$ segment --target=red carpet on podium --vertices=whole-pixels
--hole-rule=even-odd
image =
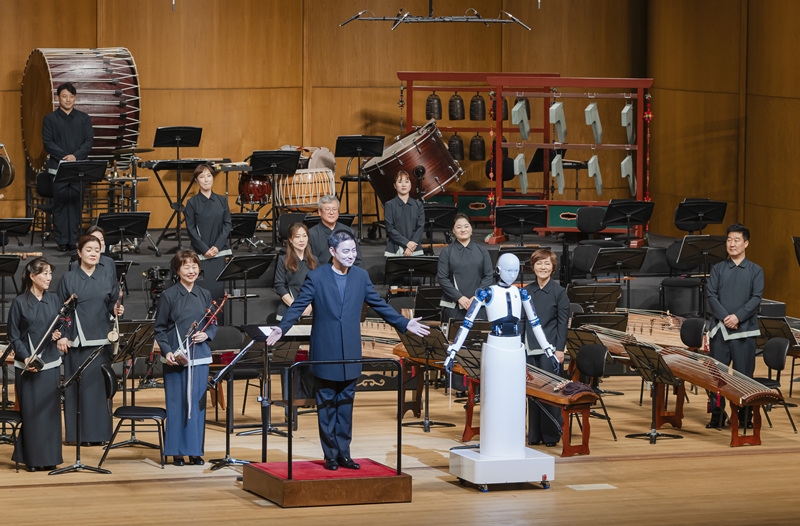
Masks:
[[[353,459],[361,465],[361,469],[355,470],[340,468],[336,471],[326,470],[324,466],[324,460],[304,461],[293,461],[292,480],[325,480],[351,478],[364,478],[397,476],[396,470],[366,458]],[[285,480],[288,476],[288,466],[286,462],[270,462],[266,463],[251,463],[250,466]]]

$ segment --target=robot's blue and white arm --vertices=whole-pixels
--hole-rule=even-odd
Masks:
[[[555,349],[547,339],[544,333],[539,319],[536,313],[530,296],[527,290],[523,289],[520,292],[522,302],[528,322],[538,343],[553,364],[554,371],[557,372],[559,368],[559,363],[554,353]]]
[[[447,357],[444,363],[445,370],[449,373],[452,372],[457,351],[462,347],[466,338],[481,307],[491,299],[491,289],[480,289],[476,291],[475,299],[471,303],[462,324],[457,333],[452,343],[447,350]]]

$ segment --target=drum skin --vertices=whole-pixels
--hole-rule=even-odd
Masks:
[[[135,148],[138,143],[141,110],[139,81],[135,63],[131,54],[126,48],[75,49],[39,48],[32,51],[27,60],[22,82],[22,125],[24,149],[29,163],[34,170],[40,171],[45,168],[47,156],[42,140],[42,124],[45,116],[58,108],[56,89],[60,84],[71,82],[78,91],[75,108],[86,113],[91,117],[94,134],[94,143],[88,159],[112,161],[113,150],[121,148]],[[130,165],[130,154],[117,163],[123,169]]]

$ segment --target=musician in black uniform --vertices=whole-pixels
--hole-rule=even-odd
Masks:
[[[45,151],[49,154],[47,165],[48,174],[55,175],[61,161],[86,160],[91,150],[94,136],[91,119],[89,115],[74,108],[77,92],[71,83],[58,85],[57,92],[60,108],[45,116],[42,127],[42,138]],[[54,237],[60,251],[75,249],[81,226],[81,203],[82,183],[61,183],[56,181],[54,185],[53,216]]]
[[[526,288],[532,300],[534,308],[548,342],[554,345],[556,359],[563,364],[570,310],[570,305],[565,289],[551,278],[557,264],[556,254],[549,250],[543,249],[533,252],[530,262],[537,279],[530,283]],[[559,426],[554,421],[561,423],[561,409],[529,398],[528,405],[528,445],[544,444],[549,447],[555,446],[561,437]],[[553,371],[553,365],[537,341],[529,324],[525,323],[525,341],[527,356],[527,363],[547,371]]]
[[[491,259],[487,250],[478,244],[471,241],[472,226],[467,215],[460,213],[456,217],[453,228],[453,233],[456,239],[441,252],[438,262],[437,280],[442,290],[442,297],[440,305],[444,307],[442,311],[442,321],[446,323],[451,318],[460,320],[465,318],[466,311],[474,298],[475,290],[490,287],[494,282],[494,277]],[[486,320],[485,310],[482,306],[477,319]]]
[[[198,254],[205,277],[197,283],[209,291],[214,299],[220,299],[224,294],[224,282],[217,282],[216,278],[225,267],[225,256],[232,254],[228,241],[231,229],[231,215],[227,199],[223,196],[213,192],[214,172],[213,168],[206,164],[200,164],[194,171],[194,178],[199,188],[199,192],[187,201],[185,218],[192,249]]]
[[[45,332],[57,316],[61,304],[56,294],[48,291],[52,278],[53,267],[44,257],[38,257],[29,262],[25,267],[22,278],[23,292],[13,300],[9,311],[8,324],[9,341],[15,356],[15,382],[23,423],[21,433],[17,440],[13,458],[26,465],[28,471],[51,470],[62,462],[60,394],[59,387],[61,358],[55,343],[62,336],[57,330],[50,334]],[[32,354],[43,337],[44,351],[41,356],[44,366],[38,371],[32,367],[28,368]],[[27,367],[28,371],[22,374]]]
[[[309,239],[312,252],[319,266],[330,263],[332,259],[328,246],[328,238],[333,232],[346,231],[355,239],[356,237],[354,230],[348,226],[338,222],[340,202],[336,196],[328,195],[321,197],[318,206],[318,212],[321,219],[319,224],[312,227],[309,231]],[[359,267],[363,266],[363,261],[358,240],[356,240],[358,253],[354,264]]]
[[[275,291],[281,299],[278,309],[277,320],[281,320],[288,307],[293,303],[298,294],[307,274],[317,267],[316,259],[312,253],[309,242],[308,227],[302,223],[294,223],[289,227],[286,245],[286,254],[279,257],[276,267],[274,278]],[[309,305],[302,314],[307,317],[312,313],[312,305]]]
[[[78,242],[79,268],[62,276],[57,291],[59,299],[62,303],[74,293],[78,296],[74,322],[58,342],[58,349],[65,354],[65,376],[69,379],[99,345],[105,348],[81,375],[81,441],[87,445],[100,445],[110,440],[112,432],[112,419],[107,406],[104,380],[101,369],[102,364],[111,364],[111,346],[107,336],[113,327],[113,315],[123,315],[124,306],[119,303],[119,286],[115,279],[97,269],[101,247],[98,238],[91,236],[82,236]],[[77,409],[76,384],[66,390],[65,413],[66,442],[76,442],[76,415]]]
[[[211,293],[196,284],[200,269],[200,260],[193,250],[181,250],[172,259],[172,271],[180,280],[161,295],[154,329],[164,362],[164,385],[167,417],[164,456],[173,456],[173,464],[180,467],[185,464],[184,456],[189,456],[189,463],[203,466],[206,396],[211,350],[207,342],[213,339],[217,330],[215,320],[210,320],[207,309],[212,307]],[[189,358],[188,365],[182,365],[175,359],[178,351],[184,352]],[[194,321],[198,323],[197,328],[187,341],[186,337]]]
[[[425,221],[425,214],[423,204],[419,201],[410,197],[411,185],[409,174],[401,169],[395,177],[394,187],[398,195],[384,204],[384,217],[388,239],[385,253],[385,257],[423,255],[421,244]]]
[[[727,366],[733,363],[733,369],[752,379],[755,366],[756,337],[760,335],[757,318],[757,312],[763,296],[764,277],[762,268],[746,258],[746,249],[749,244],[750,231],[742,225],[737,223],[728,227],[726,247],[729,259],[718,263],[712,267],[707,288],[707,301],[712,314],[712,323],[710,333],[710,355]],[[720,418],[723,426],[727,417],[725,410],[725,399],[721,397],[718,406],[716,393],[709,392],[712,412],[712,417],[706,428],[720,427]],[[752,411],[740,411],[740,422],[744,422],[743,416],[747,413],[748,427],[752,427]]]
[[[92,225],[85,231],[85,235],[90,235],[98,239],[101,247],[100,256],[97,266],[97,270],[105,274],[109,275],[112,279],[116,281],[116,269],[114,261],[112,258],[106,255],[105,234],[104,229],[96,225]],[[80,262],[76,254],[70,262],[69,270],[72,271],[80,267]]]

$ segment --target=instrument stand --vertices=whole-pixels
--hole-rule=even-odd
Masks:
[[[508,205],[496,207],[496,227],[501,229],[505,232],[518,236],[518,241],[517,246],[524,247],[524,235],[529,234],[534,232],[535,228],[542,228],[547,226],[547,208],[543,205]]]
[[[637,272],[641,269],[647,253],[647,248],[600,248],[597,253],[596,257],[591,269],[591,273],[617,271],[616,283],[621,284],[624,275],[625,276],[626,286],[626,308],[630,309],[630,273]]]
[[[440,330],[432,330],[426,337],[420,337],[414,334],[397,332],[409,355],[413,358],[422,359],[424,356],[425,364],[424,386],[425,392],[424,416],[422,421],[402,423],[402,427],[421,426],[425,433],[429,433],[432,427],[455,427],[456,424],[429,420],[429,411],[430,362],[432,358],[442,362],[446,360],[447,354],[448,341]]]
[[[692,235],[684,236],[677,260],[678,263],[695,262],[700,266],[701,274],[701,290],[706,290],[711,266],[719,262],[727,259],[726,236]],[[706,302],[704,298],[701,304],[701,313],[704,320],[706,316]]]
[[[74,383],[76,387],[76,459],[75,463],[69,466],[51,471],[48,475],[56,475],[69,472],[85,470],[105,474],[111,474],[111,471],[93,466],[88,466],[82,463],[80,454],[81,444],[81,412],[80,408],[81,398],[81,376],[84,371],[97,357],[104,348],[104,346],[99,346],[90,355],[73,375],[73,376],[62,383],[59,387],[62,393]]]
[[[125,322],[120,323],[120,337],[123,341],[124,346],[115,358],[114,363],[123,363],[122,387],[123,399],[123,406],[127,406],[127,391],[126,386],[128,374],[132,373],[136,359],[148,357],[153,350],[154,342],[154,320],[140,320],[139,321]],[[131,421],[131,435],[129,439],[112,445],[109,449],[114,449],[122,447],[141,446],[154,449],[160,449],[159,445],[139,440],[136,436],[135,421]],[[135,406],[135,396],[134,379],[131,375],[131,406]],[[125,374],[125,363],[130,360],[130,369]]]
[[[244,280],[244,324],[247,325],[247,301],[248,299],[247,286],[248,279],[258,279],[270,267],[273,261],[277,259],[277,254],[259,254],[257,255],[235,256],[230,259],[215,281]]]
[[[656,426],[657,405],[656,388],[656,383],[676,387],[682,382],[675,377],[661,355],[653,347],[643,344],[625,344],[626,351],[631,358],[636,369],[645,381],[651,383],[652,387],[651,432],[630,434],[625,438],[644,438],[649,440],[650,444],[655,444],[659,438],[668,439],[683,439],[682,435],[661,433],[657,431]]]
[[[217,384],[224,378],[227,377],[227,391],[228,401],[226,409],[226,430],[225,428],[226,442],[225,457],[220,459],[211,459],[211,472],[228,466],[249,464],[250,461],[235,459],[230,456],[230,438],[233,431],[232,425],[233,421],[233,374],[233,369],[238,362],[257,341],[254,339],[237,354],[232,361],[221,370],[208,384],[210,389],[215,389]]]
[[[686,231],[691,231],[695,228],[699,229],[699,234],[702,235],[702,231],[708,224],[720,224],[723,222],[727,207],[727,202],[721,201],[712,201],[708,199],[697,199],[687,198],[678,205],[675,214],[674,223],[677,228]]]
[[[269,179],[272,191],[272,206],[270,212],[272,229],[272,244],[271,249],[276,251],[279,249],[277,241],[278,219],[281,213],[276,192],[276,185],[275,183],[277,175],[294,175],[297,171],[301,153],[299,150],[265,150],[261,151],[254,151],[249,159],[251,167],[250,175],[267,175]]]
[[[650,221],[655,203],[651,201],[638,201],[634,199],[611,199],[606,209],[606,213],[603,219],[602,224],[604,228],[613,225],[619,224],[624,222],[626,225],[626,236],[625,245],[629,247],[630,243],[631,227],[634,225],[645,225]]]
[[[362,157],[379,157],[383,155],[385,137],[380,136],[354,135],[338,136],[334,156],[337,157],[346,157],[350,158],[357,157],[358,161],[358,168],[357,172],[358,182],[358,230],[357,235],[359,242],[371,243],[373,241],[363,238],[362,182],[363,178],[362,167]]]
[[[388,282],[388,278],[397,277],[407,277],[409,281],[409,286],[413,288],[413,278],[416,277],[433,279],[437,276],[438,268],[438,257],[430,256],[399,256],[385,258],[384,284]]]
[[[426,235],[429,241],[429,246],[425,251],[425,255],[434,256],[433,243],[433,236],[434,232],[443,232],[447,233],[452,232],[453,227],[458,210],[457,205],[452,205],[444,203],[431,203],[425,202],[423,204],[425,216],[425,229]]]

